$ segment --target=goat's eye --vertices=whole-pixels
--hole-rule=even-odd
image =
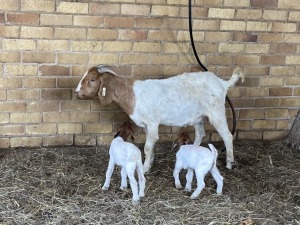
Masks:
[[[93,78],[89,81],[94,82],[96,80]]]

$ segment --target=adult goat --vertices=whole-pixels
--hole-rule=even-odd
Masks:
[[[233,86],[241,77],[244,81],[244,74],[241,68],[234,69],[232,76],[228,81],[223,80],[211,72],[197,72],[185,73],[165,79],[134,80],[117,75],[116,73],[104,66],[96,66],[89,69],[80,81],[76,89],[75,94],[78,99],[90,99],[98,95],[100,101],[103,106],[108,106],[114,101],[122,108],[137,125],[144,128],[146,133],[146,142],[144,148],[145,157],[144,168],[145,173],[149,171],[154,159],[153,147],[158,138],[158,128],[160,124],[168,126],[194,126],[195,130],[195,136],[194,145],[200,145],[205,134],[204,125],[207,120],[213,125],[220,135],[225,143],[227,156],[226,158],[227,162],[226,167],[230,170],[234,161],[233,150],[233,138],[228,128],[225,112],[225,97],[229,88]]]

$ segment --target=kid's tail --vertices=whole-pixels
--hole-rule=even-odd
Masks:
[[[218,152],[216,148],[215,148],[213,144],[208,144],[208,145],[214,156],[214,165],[216,165],[217,158],[218,156]]]

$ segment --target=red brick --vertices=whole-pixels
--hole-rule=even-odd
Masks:
[[[261,63],[264,64],[273,64],[277,65],[284,64],[285,62],[285,57],[283,56],[278,56],[268,55],[264,55],[266,56],[262,56],[261,59]]]
[[[60,88],[68,88],[75,89],[73,88],[77,87],[78,83],[79,83],[79,79],[74,77],[66,77],[61,78],[57,78],[57,87]]]
[[[70,68],[66,66],[53,66],[43,65],[39,67],[39,73],[44,76],[69,76],[70,74]]]
[[[148,39],[147,38],[147,34],[148,32],[144,30],[120,30],[119,33],[119,37],[122,41],[123,40],[140,41]]]
[[[233,41],[244,42],[257,42],[257,38],[258,38],[256,34],[247,33],[235,32],[233,35]]]
[[[8,23],[17,24],[36,25],[39,24],[39,14],[35,13],[8,13],[7,16],[7,21]]]
[[[105,20],[105,27],[110,28],[129,28],[134,26],[134,18],[130,17],[106,17]]]
[[[120,14],[120,4],[112,4],[94,3],[90,3],[90,13],[93,14],[101,14],[99,15],[108,14]]]
[[[291,96],[293,91],[293,89],[291,88],[270,88],[269,92],[269,96]]]
[[[164,20],[161,18],[136,18],[135,21],[137,27],[144,28],[160,28],[164,26]]]
[[[42,89],[41,92],[41,98],[47,100],[68,100],[72,99],[72,90],[70,89]]]
[[[0,13],[0,23],[5,23],[5,14],[4,13]]]
[[[254,106],[255,107],[257,108],[262,107],[272,107],[272,108],[276,107],[280,107],[281,103],[280,104],[280,99],[278,98],[257,98],[259,99],[255,99]]]
[[[295,44],[272,44],[271,47],[271,53],[296,53],[297,49],[297,45]]]
[[[282,43],[284,38],[284,34],[272,33],[259,33],[258,36],[258,41],[262,43]]]
[[[96,40],[98,41],[99,39],[104,40],[115,40],[118,36],[118,31],[115,29],[88,29],[87,36],[88,39],[91,40]]]
[[[273,8],[277,7],[277,0],[250,0],[250,3],[251,7],[264,8]]]

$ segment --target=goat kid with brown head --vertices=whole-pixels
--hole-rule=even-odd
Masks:
[[[141,153],[139,149],[134,145],[132,143],[126,142],[127,138],[131,135],[132,140],[134,140],[133,133],[134,135],[133,126],[133,122],[127,121],[120,126],[117,130],[117,133],[110,146],[109,153],[110,156],[108,168],[106,172],[106,179],[102,188],[102,190],[107,190],[110,184],[110,180],[114,169],[114,166],[117,165],[122,167],[121,172],[121,184],[120,189],[123,190],[127,188],[127,176],[128,176],[133,195],[132,199],[133,203],[137,203],[141,197],[144,197],[144,193],[146,178],[145,180],[144,174]],[[138,177],[138,185],[135,177],[135,171],[137,171]]]
[[[173,142],[172,149],[176,148],[176,147],[180,148],[183,145],[187,145],[192,144],[192,141],[190,137],[188,132],[182,132],[177,135],[177,139]]]

